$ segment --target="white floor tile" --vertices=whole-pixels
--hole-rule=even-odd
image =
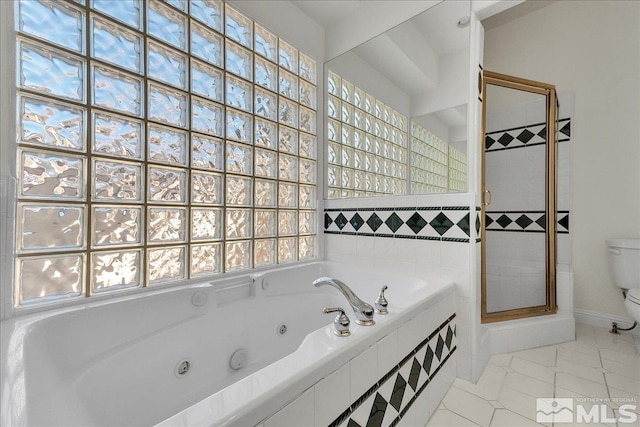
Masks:
[[[512,356],[518,357],[538,364],[543,366],[550,367],[554,367],[556,362],[556,355],[557,349],[553,346],[549,346],[547,347],[543,347],[512,353],[511,352]]]
[[[600,351],[601,358],[631,365],[640,366],[640,354],[634,352],[620,351],[617,349],[605,348],[601,348]]]
[[[507,409],[531,420],[535,420],[536,414],[536,398],[532,396],[505,386],[501,391],[499,398],[499,402]],[[553,394],[549,394],[538,397],[553,397]]]
[[[640,379],[640,367],[623,363],[618,362],[606,359],[602,359],[603,366],[608,372],[630,377],[631,378]]]
[[[584,343],[589,343],[595,345],[596,343],[594,327],[586,324],[576,323],[575,327],[576,337],[576,341]]]
[[[475,427],[479,425],[461,416],[454,412],[445,409],[437,411],[433,414],[426,427]]]
[[[585,379],[603,384],[605,384],[603,371],[599,370],[602,368],[596,368],[589,366],[579,364],[567,359],[563,359],[559,358],[558,361],[557,372],[563,372],[577,376]]]
[[[607,387],[603,384],[602,384],[582,378],[578,377],[574,375],[562,372],[556,373],[556,388],[562,388],[573,391],[587,397],[594,398],[604,398],[608,397]]]
[[[533,397],[535,398],[542,397],[553,397],[553,382],[545,382],[517,372],[507,374],[503,387],[507,387]]]
[[[555,374],[552,369],[519,357],[513,357],[510,366],[515,372],[540,380],[547,383],[553,384]]]
[[[606,383],[608,387],[621,390],[633,394],[640,395],[640,380],[626,376],[616,374],[609,373],[605,374],[606,379]]]
[[[599,357],[599,352],[597,347],[592,343],[588,343],[581,341],[570,341],[556,345],[557,349],[563,348],[574,351],[584,353],[591,356]]]
[[[511,353],[492,356],[485,370],[476,384],[457,379],[426,427],[447,426],[536,426],[536,397],[572,397],[588,408],[591,404],[589,399],[602,399],[602,403],[615,410],[622,404],[631,402],[637,405],[636,411],[640,414],[640,355],[634,347],[633,337],[627,334],[617,336],[608,333],[607,329],[576,323],[576,341]],[[618,423],[618,427],[626,425],[640,425],[640,415],[635,424]],[[557,425],[563,427],[573,425],[564,423]],[[600,425],[589,422],[589,426]]]
[[[486,400],[495,400],[498,396],[503,382],[507,373],[503,367],[494,365],[489,362],[476,384],[460,379],[456,379],[455,385],[459,388],[474,394]]]
[[[492,427],[512,427],[519,426],[517,427],[538,426],[542,425],[511,411],[506,409],[496,409],[494,416],[490,425]]]
[[[491,357],[489,361],[489,365],[504,366],[509,366],[512,356],[509,354],[499,354]]]
[[[448,409],[467,419],[472,421],[484,427],[488,427],[494,410],[493,406],[487,401],[468,392],[452,386],[444,399],[444,403]]]
[[[601,363],[600,358],[598,355],[593,356],[582,352],[572,350],[565,348],[558,348],[557,355],[558,353],[558,360],[563,359],[571,362],[575,364],[578,364],[590,367],[601,367]]]

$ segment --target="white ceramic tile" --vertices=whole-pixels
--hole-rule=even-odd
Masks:
[[[469,270],[470,266],[470,244],[466,244],[457,242],[441,242],[441,264],[442,268],[464,270]]]
[[[466,391],[486,400],[495,400],[498,398],[502,385],[502,381],[497,382],[485,379],[481,377],[476,384],[457,378],[454,383],[454,386]]]
[[[597,398],[608,396],[607,389],[605,385],[569,374],[562,372],[558,372],[556,375],[556,388],[562,388],[579,393],[585,396]]]
[[[623,403],[632,403],[637,402],[638,406],[637,409],[640,410],[640,396],[640,392],[636,391],[636,393],[630,393],[626,391],[617,389],[613,387],[609,386],[609,390],[611,399],[618,401],[622,404]]]
[[[470,353],[463,350],[459,347],[456,353],[457,377],[463,380],[468,381],[472,381],[472,358]]]
[[[630,334],[611,334],[608,330],[597,328],[595,331],[596,342],[598,347],[614,349],[618,351],[636,353],[634,346],[633,336]]]
[[[498,354],[491,357],[490,362],[491,364],[504,367],[509,366],[510,363],[513,356],[509,354]]]
[[[491,427],[512,427],[517,426],[522,427],[535,426],[539,426],[539,424],[529,419],[507,409],[496,409],[493,418],[491,422]]]
[[[400,328],[398,332],[398,351],[401,358],[409,354],[424,337],[421,338],[423,332],[418,322],[412,319]]]
[[[425,194],[421,195],[416,195],[416,206],[423,207],[439,207],[443,206],[443,195],[435,194]]]
[[[444,402],[444,398],[448,393],[451,388],[451,384],[439,375],[437,375],[434,380],[431,381],[425,391],[428,393],[428,399],[434,406],[438,404],[445,408]]]
[[[603,366],[608,372],[617,374],[640,380],[640,369],[638,369],[638,366],[631,365],[609,360],[607,359],[602,359]]]
[[[597,368],[577,363],[571,360],[558,358],[557,365],[557,369],[559,372],[563,372],[577,376],[585,379],[603,384],[605,384],[605,378],[602,372]]]
[[[416,265],[416,272],[420,277],[429,278],[438,278],[440,274],[441,252],[441,247],[440,242],[427,240],[416,240],[416,257],[419,261]]]
[[[615,349],[605,348],[601,348],[600,351],[601,358],[621,363],[638,366],[640,365],[640,354],[633,352],[625,351],[623,352]]]
[[[555,372],[551,368],[543,366],[519,357],[514,357],[511,361],[510,367],[515,371],[526,376],[531,377],[553,385]]]
[[[549,347],[544,347],[532,349],[524,351],[516,352],[511,355],[519,357],[544,366],[551,367],[555,366],[556,358],[556,348],[551,346]]]
[[[441,278],[446,281],[453,282],[456,284],[456,291],[457,295],[464,297],[470,298],[471,294],[470,275],[469,270],[461,269],[457,269],[442,267],[440,271],[441,273]]]
[[[438,409],[432,416],[427,425],[427,427],[474,427],[479,425],[461,416],[456,413],[446,409]]]
[[[353,402],[357,399],[373,385],[380,377],[375,374],[378,372],[378,362],[377,345],[373,345],[354,358],[349,362],[350,368],[350,398],[349,403]]]
[[[319,382],[314,387],[315,411],[314,415],[315,425],[328,425],[349,406],[350,389],[349,366],[350,365],[346,364]]]
[[[492,417],[494,409],[492,405],[487,401],[470,393],[455,387],[451,387],[444,399],[444,403],[448,409],[482,426],[488,426]]]
[[[374,238],[367,236],[356,236],[356,253],[358,256],[374,258]]]
[[[377,378],[381,378],[397,364],[401,361],[402,357],[398,349],[398,339],[399,333],[398,331],[394,331],[377,342],[377,353],[378,357],[377,372]]]
[[[415,418],[414,425],[420,426],[424,426],[428,421],[433,410],[437,402],[433,402],[429,401],[428,396],[425,389],[414,402],[412,407],[415,411]]]
[[[606,381],[607,386],[613,388],[621,390],[633,394],[640,395],[640,381],[636,378],[632,378],[628,376],[615,374],[611,373],[605,373]],[[640,367],[636,366],[636,375],[640,368]],[[640,402],[637,403],[640,405]]]
[[[599,357],[599,353],[598,348],[593,345],[586,343],[582,341],[571,341],[559,344],[555,347],[559,348],[565,348],[569,350],[586,354],[593,357]]]
[[[505,408],[531,420],[535,420],[536,411],[535,404],[536,398],[532,396],[505,386],[501,391],[498,400]],[[553,394],[549,394],[540,396],[538,397],[553,397]]]
[[[508,372],[503,386],[534,397],[553,396],[553,382],[549,383],[517,372]]]
[[[416,264],[416,258],[417,240],[411,239],[394,238],[389,242],[387,244],[392,247],[393,253],[393,259],[398,261],[410,263],[414,265]]]
[[[264,422],[264,427],[292,427],[311,426],[314,422],[314,404],[315,402],[314,391],[313,387],[306,391],[292,402]]]
[[[570,361],[574,363],[590,367],[601,367],[600,357],[592,356],[583,352],[574,351],[570,349],[559,347],[557,353],[558,360],[562,359]]]

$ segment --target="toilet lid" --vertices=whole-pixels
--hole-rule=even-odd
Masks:
[[[627,298],[632,302],[636,304],[640,304],[640,288],[632,288],[634,289],[629,289],[627,293]]]

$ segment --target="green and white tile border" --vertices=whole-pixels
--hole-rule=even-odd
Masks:
[[[333,427],[369,427],[396,426],[417,399],[425,390],[441,369],[457,349],[456,342],[457,331],[454,313],[433,331],[395,366],[353,403],[328,426]]]
[[[470,242],[471,224],[469,207],[465,206],[443,207],[398,207],[354,208],[336,208],[324,210],[324,234],[333,234],[430,240],[459,242],[466,243]]]
[[[446,207],[351,208],[333,208],[324,210],[324,233],[346,235],[430,240],[469,243],[472,223],[469,207]],[[500,231],[545,233],[546,216],[544,211],[486,211],[487,231]],[[557,211],[557,234],[569,234],[569,211]],[[476,235],[480,236],[480,208],[476,207],[475,223]],[[481,239],[476,237],[476,243]]]

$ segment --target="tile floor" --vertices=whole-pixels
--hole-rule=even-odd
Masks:
[[[618,418],[617,407],[622,404],[635,404],[635,412],[640,414],[640,355],[636,349],[632,335],[612,335],[605,329],[576,323],[576,341],[493,356],[476,385],[457,378],[426,427],[455,426],[511,427],[545,425],[552,427],[552,423],[536,423],[536,397],[559,398],[574,398],[574,404],[583,406],[588,412],[593,404],[608,405],[607,418],[604,425],[592,422],[576,424],[582,426],[607,425],[621,427],[632,425],[640,427],[640,415],[631,423],[633,415],[621,417],[626,423],[614,420]],[[571,426],[566,423],[555,423],[554,427]],[[574,422],[578,411],[576,406]]]

